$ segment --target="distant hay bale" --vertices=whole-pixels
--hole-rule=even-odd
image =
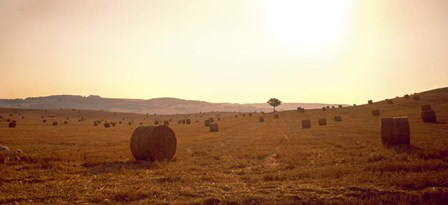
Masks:
[[[307,119],[303,120],[302,121],[302,128],[311,128],[311,120]]]
[[[405,94],[407,95],[403,95],[405,96],[403,97],[407,99],[410,98],[409,94]]]
[[[431,105],[422,105],[421,107],[421,111],[428,111],[432,110],[431,107]]]
[[[386,102],[389,104],[393,104],[393,100],[391,99],[386,99]]]
[[[168,126],[169,124],[169,122],[170,121],[166,120],[164,121],[164,125]]]
[[[141,125],[143,125],[143,122],[138,123]]]
[[[339,104],[338,108],[342,108],[344,106],[340,105]]]
[[[275,119],[279,119],[280,118],[279,114],[275,114],[274,117]]]
[[[353,104],[354,107],[358,105],[354,104]]]
[[[336,106],[331,106],[332,109],[336,108],[334,107]]]
[[[131,137],[130,142],[131,153],[136,160],[159,161],[170,161],[174,156],[176,152],[177,140],[174,132],[170,127],[163,125],[158,126],[141,126],[135,129]]]
[[[340,116],[335,116],[334,119],[334,121],[338,122],[342,121],[342,117]]]
[[[132,125],[132,122],[128,122],[128,125]]]
[[[111,127],[111,124],[109,122],[105,122],[104,125],[105,128],[107,128]]]
[[[210,124],[210,132],[219,132],[219,127],[217,123],[214,123]]]
[[[9,147],[2,145],[0,145],[0,152],[3,151],[7,151],[5,152],[10,151]]]
[[[64,124],[68,124],[68,121],[64,121]]]
[[[46,120],[41,121],[44,123],[45,123],[48,121]]]
[[[109,123],[114,127],[116,126],[116,123],[114,122]]]
[[[379,116],[380,115],[380,111],[378,110],[372,110],[372,115],[375,116]]]
[[[413,95],[413,100],[419,101],[421,99],[419,95],[415,95],[414,97]]]
[[[322,109],[323,111],[327,111],[325,110],[328,108],[324,107]]]
[[[264,117],[259,117],[259,122],[264,122]]]
[[[330,109],[330,106],[326,106],[327,109]]]
[[[158,125],[159,123],[158,119],[157,121],[156,119],[154,122],[154,125]]]
[[[374,101],[370,100],[369,99],[368,104],[373,104],[373,102]]]
[[[219,121],[222,119],[219,117],[216,119]]]
[[[388,146],[393,145],[406,144],[410,144],[410,131],[409,122],[407,117],[397,117],[393,118],[382,118],[381,121],[381,136],[382,144]]]
[[[214,118],[209,118],[210,122],[213,123],[214,122]]]
[[[324,118],[322,118],[318,120],[318,124],[322,126],[322,125],[326,125],[327,123],[326,119]]]
[[[187,119],[185,120],[186,124],[190,125],[191,123],[191,119]]]
[[[54,121],[52,124],[52,126],[57,126],[58,124],[58,122]]]
[[[209,121],[211,120],[204,120],[204,123],[205,127],[209,127],[211,122]]]
[[[119,124],[122,124],[122,121],[119,121]]]
[[[422,111],[421,114],[422,121],[426,123],[429,122],[436,122],[436,115],[434,111],[432,110],[425,110],[427,111]]]
[[[183,122],[180,120],[178,120],[178,124],[181,124]]]
[[[95,123],[93,123],[95,127],[99,124],[95,121],[93,122]]]

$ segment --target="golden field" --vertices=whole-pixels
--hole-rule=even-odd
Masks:
[[[294,110],[279,112],[280,118],[275,120],[273,113],[254,113],[252,117],[247,113],[200,113],[185,115],[148,115],[69,109],[47,110],[29,110],[0,108],[0,117],[17,120],[17,128],[8,128],[8,122],[0,122],[0,144],[7,146],[12,150],[21,149],[24,154],[0,154],[0,204],[164,204],[389,204],[448,204],[448,87],[418,94],[422,100],[401,97],[393,99],[393,105],[383,101],[362,105],[324,110],[319,109],[307,110],[303,113]],[[131,155],[129,141],[133,131],[141,122],[145,125],[152,125],[155,119],[164,120],[172,119],[169,126],[175,131],[177,138],[177,150],[174,160],[170,162],[151,162],[135,161]],[[380,142],[380,118],[408,115],[411,132],[411,145],[386,148]],[[437,123],[423,123],[420,117],[420,107],[429,103],[437,115]],[[210,132],[203,120],[211,117],[219,123],[220,132]],[[93,120],[123,122],[114,127],[93,126]],[[301,119],[310,119],[312,128],[302,130]],[[178,119],[192,119],[192,125],[178,124]],[[327,118],[327,126],[318,126],[318,118]],[[379,109],[382,117],[373,117],[372,109]],[[335,115],[343,116],[340,123],[333,120]],[[258,122],[258,116],[265,116],[265,122]],[[58,126],[52,126],[52,121],[58,121]]]

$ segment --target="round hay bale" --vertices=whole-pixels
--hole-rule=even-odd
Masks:
[[[380,115],[380,111],[378,110],[372,110],[372,115],[375,116],[379,116]]]
[[[180,120],[178,120],[178,124],[181,124],[183,122]]]
[[[275,114],[274,117],[275,119],[279,119],[280,118],[279,114]]]
[[[264,122],[264,117],[259,117],[259,122]]]
[[[0,146],[0,151],[10,151],[9,147],[1,145]]]
[[[388,146],[393,145],[406,144],[410,144],[410,131],[409,122],[407,117],[396,117],[394,118],[382,118],[380,127],[381,131],[381,136],[382,144]]]
[[[432,110],[431,107],[431,105],[422,105],[421,107],[421,111],[428,111]]]
[[[368,104],[373,104],[373,101],[372,100],[368,100]]]
[[[331,106],[332,109],[336,108],[334,107],[336,106]]]
[[[214,123],[210,124],[210,132],[219,132],[219,127],[217,123]]]
[[[44,123],[45,123],[48,121],[46,120],[41,121]]]
[[[358,105],[354,104],[353,104],[354,107]]]
[[[419,101],[421,99],[419,95],[415,95],[414,97],[413,95],[413,100]]]
[[[13,120],[12,121],[8,123],[8,127],[11,128],[15,128],[16,126],[16,122],[17,121]]]
[[[158,119],[157,121],[156,119],[154,122],[154,125],[158,125],[159,123]],[[142,123],[141,124],[142,126]]]
[[[219,121],[222,119],[219,117],[216,119]]]
[[[305,128],[303,129],[307,128],[311,128],[311,120],[307,119],[303,120],[302,121],[302,128]]]
[[[94,121],[94,126],[97,126],[98,125],[96,121]]]
[[[253,113],[249,113],[249,117],[252,117],[253,115]]]
[[[57,126],[58,124],[58,122],[54,121],[52,124],[52,126]]]
[[[64,121],[64,124],[68,124],[68,121]]]
[[[342,117],[340,116],[335,116],[334,119],[335,122],[339,122],[342,121]]]
[[[111,124],[114,128],[116,125],[116,123],[115,122],[111,122]]]
[[[128,122],[128,125],[132,125],[132,122]]]
[[[141,126],[135,129],[131,137],[130,144],[132,156],[137,160],[158,161],[167,161],[171,160],[174,156],[176,151],[177,144],[177,140],[174,131],[167,126],[163,125],[158,126]]]
[[[209,127],[211,122],[209,121],[211,120],[204,120],[204,125],[205,127]]]
[[[105,128],[107,128],[111,127],[111,124],[109,122],[105,122],[104,125]]]
[[[403,97],[407,99],[410,98],[409,94],[405,94],[407,95],[403,95],[405,96]]]
[[[426,123],[429,122],[436,122],[436,115],[434,111],[432,110],[425,110],[427,111],[422,111],[421,114],[422,121]]]
[[[190,125],[191,123],[191,119],[187,119],[185,120],[186,124]]]
[[[169,121],[165,120],[164,123],[164,125],[168,126],[169,125]]]
[[[322,118],[318,120],[318,124],[322,126],[327,124],[327,122],[325,118]]]
[[[322,109],[323,111],[327,111],[325,110],[328,108],[324,107]]]
[[[344,106],[340,105],[339,104],[338,108],[342,108]]]

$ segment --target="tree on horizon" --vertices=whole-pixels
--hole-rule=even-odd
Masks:
[[[271,105],[272,107],[273,105],[273,112],[276,112],[275,107],[279,106],[282,102],[278,99],[276,98],[272,98],[268,100],[267,103]]]

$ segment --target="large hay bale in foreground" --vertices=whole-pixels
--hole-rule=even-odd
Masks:
[[[219,132],[219,127],[217,123],[213,123],[211,124],[210,125],[210,129],[209,127],[210,131],[211,132]]]
[[[170,127],[163,125],[158,126],[141,126],[135,129],[131,137],[130,144],[132,156],[137,160],[158,161],[167,161],[171,160],[174,156],[176,151],[177,144],[177,140],[174,132]]]
[[[340,116],[335,116],[334,119],[334,121],[338,122],[342,121],[342,117]]]
[[[12,121],[8,123],[8,127],[11,128],[15,128],[16,126],[16,122],[17,121],[13,120]]]
[[[396,117],[394,118],[382,118],[381,121],[381,127],[380,125],[381,132],[381,136],[382,144],[385,145],[393,145],[406,144],[410,144],[410,131],[409,122],[407,117]]]
[[[372,110],[372,115],[375,116],[379,116],[380,115],[380,111],[378,110]]]
[[[259,122],[264,122],[264,117],[259,117]]]
[[[436,120],[436,115],[434,111],[432,110],[425,110],[427,111],[422,111],[421,114],[422,121],[426,123],[427,122],[435,122]]]
[[[302,120],[302,128],[311,128],[311,120],[307,119],[306,120]]]
[[[322,118],[318,120],[318,124],[322,126],[322,125],[326,125],[327,123],[325,118]]]
[[[211,120],[204,120],[204,125],[205,127],[209,127],[211,122],[209,121]]]

